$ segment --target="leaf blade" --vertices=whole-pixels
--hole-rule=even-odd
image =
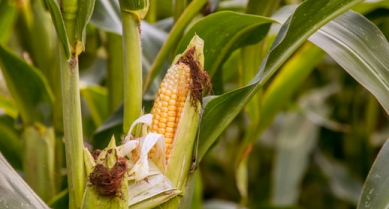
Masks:
[[[0,65],[9,90],[13,97],[23,119],[25,123],[30,123],[37,121],[44,123],[48,123],[50,120],[50,115],[54,97],[49,85],[47,81],[40,72],[7,50],[7,49],[0,45]]]
[[[196,23],[185,35],[180,42],[175,54],[185,49],[186,45],[192,37],[196,34],[204,40],[205,44],[204,48],[205,64],[204,69],[206,69],[209,75],[212,77],[221,64],[224,59],[229,56],[232,51],[238,48],[246,45],[253,44],[263,39],[269,29],[271,23],[275,23],[275,21],[269,18],[259,16],[236,13],[236,12],[225,11],[223,12],[219,12],[208,16]],[[255,34],[255,36],[247,36],[247,34]],[[217,38],[215,38],[215,34],[219,34]]]
[[[68,37],[66,31],[64,23],[59,7],[55,1],[56,0],[45,0],[46,3],[50,12],[53,22],[54,25],[59,39],[62,44],[62,46],[64,49],[65,54],[67,59],[70,59],[70,46]]]
[[[85,30],[86,26],[90,19],[92,15],[95,3],[95,0],[79,0],[78,3],[78,7],[79,7],[77,11],[75,30],[75,39],[81,41],[83,46],[83,50],[85,50],[85,42],[86,32]]]
[[[0,201],[0,206],[4,208],[17,208],[25,206],[32,208],[38,208],[47,209],[49,208],[33,191],[13,169],[8,163],[5,159],[0,152],[0,165],[2,169],[0,169],[0,192],[2,195],[2,200],[6,201]]]
[[[268,54],[261,65],[260,70],[248,86],[232,91],[210,100],[204,108],[203,120],[200,126],[199,157],[201,159],[214,142],[221,132],[220,127],[226,127],[245,105],[249,102],[252,97],[259,89],[275,72],[288,58],[297,48],[303,44],[305,40],[319,28],[337,16],[345,12],[351,7],[362,0],[335,0],[319,1],[309,0],[304,2],[297,8],[295,12],[283,26]],[[233,102],[240,98],[240,103],[233,107],[234,103],[230,104],[227,102]],[[310,17],[312,21],[306,21],[306,16]],[[213,120],[221,121],[219,123],[211,122]]]
[[[376,97],[388,114],[389,112],[389,97],[387,97],[389,90],[389,74],[386,67],[389,66],[389,60],[387,56],[389,52],[389,45],[381,31],[373,24],[361,15],[350,11],[339,17],[334,21],[322,27],[320,31],[312,36],[308,39],[324,50],[356,80],[367,89]],[[352,24],[349,20],[354,20]]]
[[[366,208],[389,208],[389,201],[387,197],[389,194],[389,187],[387,186],[389,183],[389,178],[386,177],[389,176],[388,158],[389,160],[389,139],[383,146],[376,159],[369,173],[363,188],[357,208],[359,209]]]

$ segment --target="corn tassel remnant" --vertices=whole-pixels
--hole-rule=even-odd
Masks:
[[[165,137],[166,162],[168,162],[171,150],[174,143],[176,130],[186,101],[189,93],[190,94],[189,103],[199,112],[197,104],[198,100],[202,105],[203,87],[209,92],[212,88],[208,74],[203,70],[201,65],[197,59],[195,59],[195,47],[190,49],[182,56],[178,60],[168,71],[160,86],[160,88],[152,110],[153,118],[150,130],[150,132],[161,134]],[[154,150],[151,150],[149,156],[152,158],[154,154]]]

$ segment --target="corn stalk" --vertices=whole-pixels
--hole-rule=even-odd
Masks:
[[[142,74],[141,51],[141,44],[140,35],[141,31],[140,27],[141,21],[145,16],[148,10],[148,0],[144,0],[140,1],[136,0],[121,0],[120,3],[122,19],[123,37],[123,63],[124,107],[124,112],[123,131],[126,132],[134,121],[141,115],[142,107]]]

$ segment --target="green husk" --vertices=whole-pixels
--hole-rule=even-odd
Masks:
[[[177,189],[173,184],[157,167],[151,160],[149,160],[150,170],[151,176],[147,177],[147,181],[142,181],[138,182],[132,181],[129,182],[129,208],[154,208],[175,197],[182,192]]]
[[[192,89],[186,100],[182,116],[179,122],[176,133],[172,151],[171,151],[169,163],[167,167],[167,171],[166,175],[172,182],[182,193],[175,198],[171,200],[164,205],[164,208],[176,208],[181,204],[181,200],[184,195],[191,195],[192,191],[188,194],[185,193],[185,189],[188,185],[186,186],[190,173],[194,171],[196,160],[193,154],[194,146],[197,139],[197,130],[199,121],[201,102],[199,98],[193,98],[194,95]],[[204,59],[203,49],[204,43],[202,39],[196,35],[195,35],[190,42],[183,54],[185,56],[189,50],[194,50],[193,59],[199,64],[201,69],[198,73],[203,73]],[[191,181],[192,186],[194,187],[195,181]],[[186,200],[191,201],[191,198],[185,198]],[[193,99],[197,99],[193,104]],[[197,75],[201,77],[204,75]]]
[[[128,184],[125,173],[123,180],[122,178],[120,185],[116,194],[110,196],[102,195],[97,188],[97,186],[92,184],[91,180],[93,172],[97,172],[95,168],[99,164],[111,171],[119,159],[123,160],[116,148],[115,139],[113,136],[108,146],[100,153],[96,161],[95,161],[93,157],[88,150],[84,149],[84,160],[86,171],[88,177],[88,181],[86,189],[84,195],[82,205],[82,209],[90,209],[94,208],[99,209],[121,209],[128,208]]]

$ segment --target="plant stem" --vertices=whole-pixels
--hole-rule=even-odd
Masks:
[[[67,34],[71,48],[72,55],[69,61],[66,58],[64,50],[60,48],[60,58],[61,80],[62,89],[63,111],[64,138],[66,155],[66,162],[68,174],[69,202],[69,208],[81,208],[82,199],[84,194],[85,184],[85,173],[83,157],[83,138],[81,112],[79,84],[79,78],[78,57],[74,55],[75,51],[75,33],[76,19],[78,7],[78,0],[61,0],[61,6],[62,14]]]
[[[55,136],[53,127],[47,127],[42,125],[38,126],[30,125],[25,127],[23,131],[22,138],[25,150],[23,162],[24,164],[24,168],[25,180],[31,187],[44,201],[48,201],[55,195],[54,174],[54,150]]]
[[[108,54],[113,56],[108,56],[108,69],[107,84],[109,101],[108,105],[109,113],[111,114],[115,112],[115,111],[122,102],[123,98],[123,61],[122,36],[112,33],[108,32],[107,35],[108,42],[107,46]]]
[[[122,10],[123,38],[123,73],[124,83],[123,81],[124,89],[124,111],[123,132],[126,133],[129,129],[132,122],[136,120],[141,115],[142,103],[142,73],[141,54],[140,31],[140,21],[139,17],[135,14],[128,12]]]
[[[147,13],[147,17],[146,15],[145,20],[149,22],[150,23],[155,23],[157,20],[157,0],[149,0],[150,4],[149,9]]]
[[[173,11],[173,15],[174,21],[177,21],[181,15],[184,11],[188,4],[188,1],[186,0],[175,0],[174,3],[173,8],[174,6]]]
[[[69,62],[66,60],[66,56],[62,48],[60,50],[60,57],[61,61],[60,65],[61,71],[62,95],[63,100],[64,138],[66,153],[66,161],[68,174],[69,196],[70,201],[69,206],[71,208],[80,208],[84,192],[85,184],[85,174],[83,158],[83,135],[82,131],[81,108],[80,103],[79,80],[78,57],[72,56]]]
[[[208,0],[195,0],[190,3],[186,9],[182,14],[173,27],[167,39],[158,54],[150,69],[150,70],[145,79],[145,83],[143,87],[143,93],[145,93],[151,84],[151,82],[156,76],[171,52],[172,52],[178,43],[186,27],[197,13],[200,11],[203,6]]]

